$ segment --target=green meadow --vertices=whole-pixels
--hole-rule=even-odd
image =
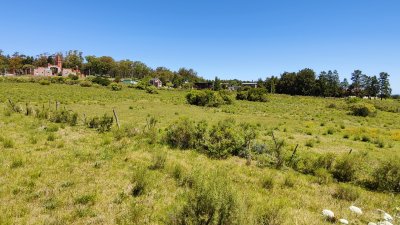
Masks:
[[[82,87],[78,85],[7,82],[3,80],[0,85],[0,224],[271,224],[331,224],[322,215],[322,209],[330,209],[340,218],[345,218],[353,224],[366,224],[371,221],[381,221],[381,216],[376,210],[381,209],[395,216],[400,208],[400,114],[400,102],[396,100],[358,100],[375,106],[378,110],[375,116],[362,117],[351,115],[347,99],[276,95],[268,95],[268,102],[235,101],[231,104],[218,107],[204,107],[189,105],[186,101],[187,90],[159,90],[157,94],[150,94],[143,90],[124,87],[118,92],[106,87]],[[252,152],[250,157],[229,156],[222,159],[210,157],[202,151],[174,148],[165,143],[166,130],[172,124],[179,123],[183,117],[195,122],[206,121],[210,128],[227,119],[234,119],[236,124],[247,123],[255,127],[258,136],[251,142]],[[78,114],[76,125],[52,122],[34,115],[36,110],[53,112],[59,110],[69,110]],[[111,131],[101,132],[88,128],[87,121],[94,117],[113,116],[113,108],[117,114],[120,125],[119,130],[114,120]],[[363,209],[363,215],[356,215],[348,209],[352,204]],[[350,179],[337,179],[338,173],[346,175],[348,171],[352,171]],[[282,156],[283,166],[279,167],[274,166],[274,160]],[[10,109],[10,101],[21,109],[18,113]],[[275,140],[283,144],[277,157]],[[378,169],[389,162],[389,170]],[[388,186],[380,185],[388,180]],[[33,111],[27,113],[27,107]]]

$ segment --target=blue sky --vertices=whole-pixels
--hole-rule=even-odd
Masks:
[[[118,0],[110,1],[78,0],[60,1],[21,1],[1,1],[0,6],[0,49],[10,54],[16,51],[26,54],[35,55],[46,52],[50,53],[75,49],[83,51],[85,55],[112,55],[116,60],[127,59],[143,61],[151,67],[162,66],[175,70],[181,67],[194,68],[201,76],[211,79],[215,77],[249,80],[280,74],[285,71],[296,71],[308,67],[317,71],[338,69],[341,78],[349,78],[352,71],[358,69],[369,75],[377,75],[383,71],[390,73],[393,93],[400,94],[400,0],[336,0],[332,1],[318,0],[284,0],[266,1],[210,0],[192,1],[186,0],[166,1],[158,0],[126,1]]]

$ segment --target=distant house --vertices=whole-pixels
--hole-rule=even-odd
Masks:
[[[213,87],[213,83],[211,82],[196,82],[193,87],[196,89],[202,90],[203,89],[212,89]]]
[[[152,85],[158,88],[161,88],[162,87],[162,83],[160,79],[156,78],[154,78],[149,81],[150,85]]]
[[[242,83],[242,86],[247,87],[245,86],[253,88],[257,88],[257,83],[253,82],[249,82],[245,83]]]

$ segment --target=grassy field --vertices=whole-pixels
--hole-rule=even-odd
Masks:
[[[194,150],[172,149],[162,142],[166,127],[184,116],[196,121],[205,120],[211,125],[227,118],[256,125],[259,132],[256,143],[272,146],[271,130],[278,139],[285,141],[284,151],[290,154],[298,143],[298,155],[331,153],[338,157],[349,154],[356,155],[360,166],[356,172],[358,178],[367,177],[375,167],[385,160],[400,158],[400,113],[381,111],[374,117],[357,117],[349,114],[345,99],[332,99],[279,95],[270,95],[267,103],[239,101],[216,108],[192,106],[186,103],[185,90],[160,90],[158,94],[148,94],[144,91],[126,88],[116,91],[101,87],[82,87],[74,85],[0,82],[0,224],[181,224],[181,218],[195,213],[191,204],[208,205],[200,201],[216,202],[212,207],[219,208],[230,205],[227,215],[238,224],[328,224],[321,215],[322,209],[331,209],[341,218],[346,218],[353,224],[366,224],[370,221],[378,221],[380,217],[375,209],[381,209],[396,215],[396,207],[400,207],[400,196],[394,193],[372,191],[355,182],[341,183],[332,180],[320,181],[323,177],[298,172],[289,167],[277,170],[273,168],[260,166],[256,156],[249,166],[246,159],[236,157],[220,160],[212,159]],[[26,105],[36,108],[50,108],[55,110],[57,100],[61,107],[79,113],[78,125],[57,124],[21,113],[9,113],[8,98],[25,109]],[[99,133],[83,124],[84,115],[88,118],[105,114],[112,115],[112,109],[116,109],[122,129],[129,128],[133,134],[121,136],[115,124],[111,132]],[[142,134],[150,117],[157,119],[156,132],[149,135]],[[348,209],[351,204],[363,209],[364,215],[356,216]],[[400,108],[400,103],[385,99],[385,103]],[[193,220],[190,224],[206,224]],[[379,100],[362,100],[371,103]]]

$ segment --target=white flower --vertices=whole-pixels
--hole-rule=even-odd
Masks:
[[[363,214],[362,210],[359,208],[355,206],[350,206],[349,209],[354,213],[359,215]]]

